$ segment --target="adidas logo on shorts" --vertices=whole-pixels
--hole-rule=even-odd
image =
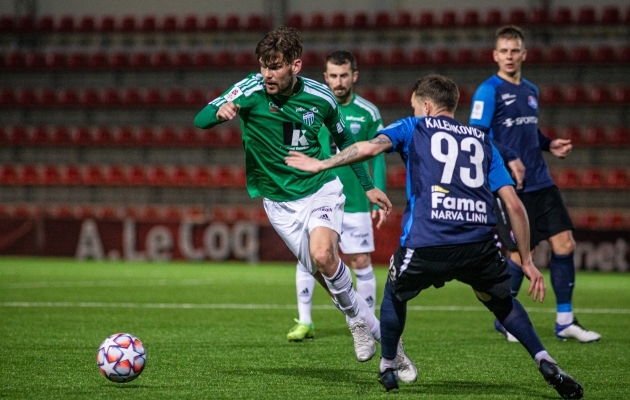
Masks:
[[[363,247],[369,246],[369,242],[368,244],[367,240],[363,240],[363,242],[359,245]]]
[[[323,214],[318,218],[321,219],[325,220],[330,221],[330,220],[327,214]]]

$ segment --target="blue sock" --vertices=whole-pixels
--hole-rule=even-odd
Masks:
[[[399,301],[391,292],[389,281],[385,286],[383,298],[380,307],[381,350],[383,359],[391,360],[396,359],[398,343],[404,329],[406,318],[407,303]]]
[[[526,311],[517,299],[511,296],[512,304],[512,309],[502,321],[499,319],[502,324],[527,350],[533,359],[540,351],[546,350],[537,334]]]
[[[558,312],[572,312],[572,296],[575,279],[575,268],[573,258],[573,253],[566,255],[559,255],[552,253],[550,261],[550,273],[551,283],[556,297],[557,309]]]
[[[516,296],[518,293],[523,280],[524,276],[521,266],[516,263],[509,257],[507,261],[511,278],[510,284],[511,288],[511,292],[512,296]]]

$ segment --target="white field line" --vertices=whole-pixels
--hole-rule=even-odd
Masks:
[[[292,310],[296,308],[294,304],[287,305],[279,304],[210,304],[188,303],[119,303],[97,302],[1,302],[0,307],[29,308],[132,308],[159,309],[228,309],[251,310]],[[458,312],[462,311],[485,312],[489,312],[485,307],[443,306],[408,306],[408,310],[413,311],[453,311]],[[582,314],[630,314],[630,309],[593,309],[585,308],[583,309],[575,309],[574,312]],[[555,313],[555,309],[551,308],[537,309],[526,309],[530,313]],[[332,305],[312,305],[313,309],[322,310],[334,310],[337,308]]]

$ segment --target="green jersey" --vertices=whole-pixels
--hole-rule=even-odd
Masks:
[[[297,77],[296,90],[292,96],[269,95],[265,89],[262,74],[250,74],[249,76],[233,85],[221,96],[209,103],[195,118],[195,127],[207,129],[221,123],[216,117],[216,112],[221,105],[229,101],[240,106],[239,113],[243,144],[245,151],[247,188],[251,197],[263,196],[274,201],[292,201],[314,193],[326,183],[336,178],[333,171],[326,171],[315,174],[298,170],[286,165],[285,158],[290,150],[299,151],[311,157],[322,159],[326,158],[328,149],[323,147],[319,140],[318,132],[322,126],[326,126],[341,149],[355,143],[353,135],[346,129],[336,99],[327,86],[307,78]],[[358,164],[352,167],[361,181],[365,191],[375,188],[365,166]]]
[[[373,104],[360,96],[353,94],[351,101],[345,105],[339,105],[346,127],[354,136],[357,141],[362,141],[371,140],[379,130],[383,128],[382,120],[378,108]],[[346,201],[344,211],[351,213],[370,212],[370,204],[359,181],[353,171],[349,166],[342,166],[333,170],[339,177],[344,187],[343,191],[346,197]],[[376,186],[385,193],[386,187],[386,174],[384,154],[382,153],[370,160],[372,174]],[[330,135],[327,130],[323,128],[321,132],[321,141],[330,140]],[[336,151],[333,145],[332,151]]]

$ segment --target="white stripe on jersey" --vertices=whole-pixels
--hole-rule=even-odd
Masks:
[[[357,95],[355,98],[354,103],[358,106],[366,110],[370,113],[372,117],[374,122],[378,121],[381,117],[378,108],[374,105],[361,97]]]
[[[246,97],[248,97],[254,92],[259,91],[264,89],[264,86],[260,84],[257,85],[243,92]]]
[[[302,78],[304,82],[304,91],[324,99],[335,109],[337,108],[337,103],[332,93],[328,87],[320,83],[310,79],[306,78]]]
[[[262,75],[258,74],[253,77],[248,77],[240,81],[233,85],[233,87],[238,87],[243,93],[248,98],[253,92],[264,89],[260,81],[261,76]],[[220,107],[226,100],[223,95],[222,95],[217,98],[213,100],[209,103],[216,107]]]

